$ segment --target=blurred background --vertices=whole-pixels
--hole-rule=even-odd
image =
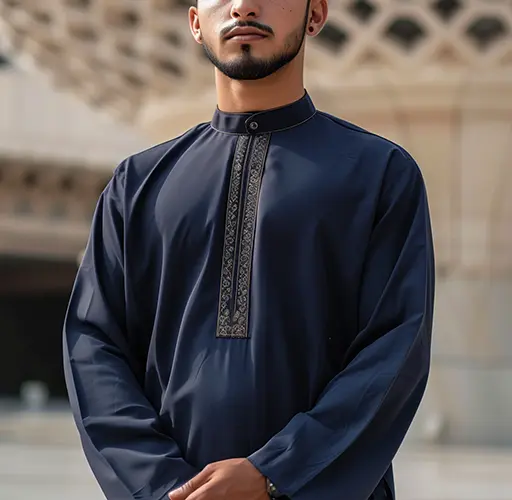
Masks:
[[[419,161],[429,190],[437,257],[437,296],[432,371],[425,399],[395,463],[399,500],[512,500],[512,0],[330,0],[330,20],[320,35],[308,44],[306,86],[318,107],[402,144]],[[83,459],[67,403],[61,363],[61,328],[68,298],[97,198],[119,162],[128,155],[175,136],[199,122],[209,120],[216,105],[211,68],[189,34],[186,18],[188,0],[0,0],[0,500],[49,499],[99,500],[103,498]]]

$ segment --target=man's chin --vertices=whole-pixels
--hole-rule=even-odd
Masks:
[[[228,64],[221,64],[217,66],[220,71],[232,79],[237,80],[257,80],[269,76],[269,67],[267,64],[256,61],[248,63],[247,61],[241,62],[235,62],[235,61]]]

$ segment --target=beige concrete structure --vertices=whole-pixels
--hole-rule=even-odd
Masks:
[[[320,36],[310,43],[307,59],[307,87],[319,107],[397,141],[411,151],[421,165],[429,188],[438,262],[438,293],[434,366],[428,395],[411,436],[470,442],[512,443],[512,216],[512,66],[512,3],[508,0],[331,0],[331,19]],[[185,0],[48,0],[39,3],[26,0],[0,0],[3,33],[10,51],[23,65],[47,76],[54,86],[67,89],[91,105],[134,123],[154,141],[165,140],[210,117],[215,103],[210,67],[188,33]]]
[[[117,123],[108,115],[92,111],[75,96],[59,94],[36,75],[31,77],[5,64],[0,73],[0,254],[75,261],[77,254],[84,246],[89,230],[91,216],[98,197],[109,178],[113,169],[122,158],[145,147],[149,144],[130,127]],[[43,281],[49,281],[56,276],[50,272],[46,280],[40,275],[31,281],[27,275],[21,281],[28,288],[34,290],[34,286],[42,286]],[[2,274],[0,290],[21,285],[7,275]]]

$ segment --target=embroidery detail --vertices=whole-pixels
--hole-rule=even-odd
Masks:
[[[217,332],[217,337],[230,337],[231,325],[230,305],[232,290],[232,285],[234,278],[234,267],[237,233],[239,200],[241,192],[243,167],[245,162],[245,158],[250,140],[249,136],[240,136],[238,139],[234,156],[232,167],[227,205],[225,228],[224,245],[222,264],[220,293]]]
[[[233,163],[228,197],[222,265],[217,337],[230,338],[247,338],[249,325],[249,301],[254,240],[260,191],[266,156],[270,139],[270,134],[253,136],[253,142],[249,148],[250,136],[239,136]],[[247,177],[247,187],[243,193],[245,173]]]

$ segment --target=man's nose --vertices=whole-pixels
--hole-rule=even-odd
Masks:
[[[231,13],[231,17],[239,21],[254,19],[260,17],[260,10],[259,2],[255,0],[234,0],[232,3]]]

